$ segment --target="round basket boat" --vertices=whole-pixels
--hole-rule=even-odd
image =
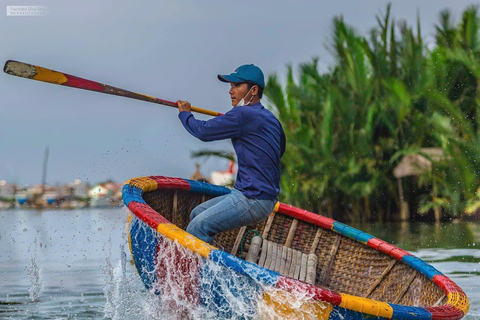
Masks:
[[[187,318],[192,316],[191,311],[202,312],[210,318],[237,318],[320,319],[460,319],[468,312],[469,304],[466,295],[452,280],[422,260],[403,250],[361,231],[323,216],[279,202],[269,218],[262,223],[217,234],[213,247],[185,232],[191,210],[203,201],[231,192],[228,188],[191,180],[159,176],[132,178],[123,186],[123,201],[132,214],[128,218],[129,243],[136,268],[146,288],[163,298],[170,297]]]

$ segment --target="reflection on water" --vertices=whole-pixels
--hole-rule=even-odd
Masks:
[[[126,238],[124,234],[127,212],[123,209],[84,209],[68,211],[48,211],[8,210],[0,211],[0,319],[161,319],[163,315],[157,301],[143,286],[131,262]],[[444,224],[409,223],[395,224],[391,223],[359,225],[355,227],[409,251],[432,264],[436,268],[450,277],[466,291],[471,303],[467,320],[480,320],[480,240],[480,224],[459,222]]]
[[[415,223],[404,222],[400,223],[386,223],[366,224],[352,225],[352,226],[409,251],[414,251],[418,248],[431,248],[452,249],[463,248],[480,249],[480,224],[471,222],[433,223]]]

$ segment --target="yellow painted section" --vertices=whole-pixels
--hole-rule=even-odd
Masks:
[[[191,106],[191,110],[194,112],[200,113],[202,114],[214,116],[218,116],[220,114],[217,112],[213,111],[197,107]],[[137,94],[152,100],[157,100],[157,98],[152,96],[139,93],[135,93]],[[171,104],[167,101],[166,101],[163,103],[162,104],[174,107],[176,107],[176,105],[175,103]]]
[[[447,299],[447,304],[452,306],[460,310],[464,313],[464,316],[468,311],[470,306],[469,301],[465,294],[462,294],[458,292],[451,292],[447,294],[448,301]]]
[[[276,213],[278,211],[280,204],[280,202],[277,202],[274,208],[272,213]]]
[[[214,116],[218,116],[219,114],[218,112],[212,111],[209,110],[196,107],[193,107],[192,105],[191,109],[192,111],[203,114],[208,115]]]
[[[158,232],[173,241],[176,241],[183,246],[188,249],[200,255],[205,258],[207,258],[211,250],[218,249],[209,244],[202,241],[183,230],[179,228],[173,224],[167,223],[161,223],[157,228]]]
[[[139,178],[134,178],[129,180],[124,184],[129,184],[129,185],[137,187],[143,190],[143,192],[147,192],[155,190],[159,187],[156,181],[148,177],[141,177]]]
[[[259,313],[260,314],[259,318],[264,319],[315,319],[328,320],[333,308],[332,304],[311,299],[303,301],[297,298],[291,293],[281,290],[272,290],[268,292],[264,292],[262,301],[258,303]]]
[[[152,96],[140,93],[135,92],[135,94],[137,94],[153,100],[157,100],[157,98]]]
[[[355,311],[377,316],[388,318],[391,318],[393,314],[393,310],[391,306],[387,303],[365,298],[339,293],[342,297],[341,302],[339,306],[343,308],[349,309]]]
[[[64,83],[68,80],[63,73],[58,72],[44,68],[36,66],[35,67],[36,71],[36,75],[31,79],[47,82],[56,84],[60,84],[60,85]]]

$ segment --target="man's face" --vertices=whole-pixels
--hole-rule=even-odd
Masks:
[[[249,97],[245,97],[249,90],[248,87],[247,83],[231,83],[231,87],[229,91],[230,97],[231,95],[232,106],[236,106],[240,101],[244,96],[247,102],[250,98],[250,94]]]

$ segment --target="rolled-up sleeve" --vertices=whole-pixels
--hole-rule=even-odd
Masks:
[[[186,130],[195,137],[205,142],[239,137],[242,131],[241,118],[242,117],[241,112],[236,111],[234,108],[222,116],[218,116],[207,121],[197,120],[192,113],[184,111],[180,112],[178,116]]]

